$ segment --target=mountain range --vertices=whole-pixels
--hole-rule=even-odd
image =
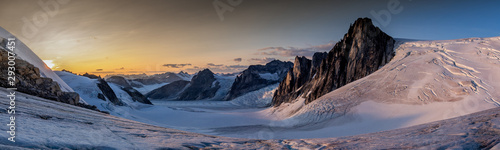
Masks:
[[[500,123],[498,111],[500,95],[498,78],[500,74],[500,37],[431,41],[405,40],[393,38],[374,26],[370,18],[358,18],[343,37],[329,52],[318,52],[311,56],[297,56],[293,63],[275,60],[263,65],[252,65],[236,76],[215,74],[207,68],[192,75],[183,72],[152,75],[116,75],[103,78],[89,74],[79,75],[66,71],[52,71],[28,47],[18,40],[16,67],[18,112],[16,116],[20,133],[17,143],[1,142],[0,149],[30,148],[47,149],[157,149],[167,148],[186,149],[357,149],[417,149],[498,149],[500,141]],[[3,39],[15,37],[1,28],[0,33],[0,61],[8,60],[8,53]],[[2,69],[0,77],[0,93],[10,93],[6,70]],[[0,119],[8,120],[9,115],[4,111],[0,111]],[[0,104],[7,106],[10,101],[0,97]],[[0,137],[7,138],[8,134],[0,134]],[[7,68],[6,64],[2,63],[1,68]]]

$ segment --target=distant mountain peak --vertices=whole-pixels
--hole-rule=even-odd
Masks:
[[[225,99],[227,100],[231,100],[246,93],[254,91],[270,85],[275,84],[281,81],[285,77],[286,73],[293,65],[291,62],[285,62],[278,60],[274,60],[264,65],[252,65],[238,75],[233,83],[229,92]]]

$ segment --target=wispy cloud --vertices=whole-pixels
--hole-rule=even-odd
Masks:
[[[227,68],[240,69],[245,69],[249,67],[245,65],[231,65],[226,67],[229,67]]]
[[[186,66],[191,66],[191,64],[189,63],[185,63],[187,64],[165,64],[162,66],[169,68],[182,68]]]
[[[265,64],[271,61],[276,60],[275,58],[271,58],[266,57],[262,58],[252,58],[248,60],[248,61],[261,64]]]
[[[242,58],[235,58],[232,60],[238,63],[242,61]]]
[[[286,57],[303,56],[309,57],[313,55],[316,52],[322,52],[327,51],[332,49],[335,44],[335,42],[331,41],[331,42],[321,45],[316,45],[303,48],[293,47],[268,47],[260,49],[258,49],[257,55],[278,56]]]
[[[91,72],[89,73],[98,74],[107,74],[116,73],[113,71],[94,71],[96,72]]]
[[[220,67],[225,65],[222,64],[217,64],[217,65],[212,63],[208,63],[207,66],[212,67]]]

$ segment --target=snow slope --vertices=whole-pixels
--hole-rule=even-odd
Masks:
[[[5,140],[0,140],[0,149],[169,149],[198,149],[202,148],[211,149],[387,149],[391,148],[400,149],[444,149],[448,148],[461,149],[498,148],[500,139],[500,108],[493,109],[457,118],[401,129],[355,136],[347,137],[316,139],[272,140],[263,140],[232,138],[206,135],[165,128],[108,115],[87,109],[53,101],[17,92],[16,102],[23,105],[16,105],[16,143]],[[0,106],[4,108],[9,107],[9,99],[0,96]],[[8,120],[9,115],[4,109],[0,114],[0,120]],[[7,139],[6,128],[0,129],[5,134],[0,134],[0,138]],[[7,95],[8,90],[0,87],[0,95]]]
[[[257,115],[252,115],[252,113],[262,110],[264,108],[256,108],[257,106],[262,107],[269,105],[272,94],[277,85],[272,86],[246,94],[233,101],[216,101],[206,100],[190,102],[188,101],[152,101],[155,105],[147,105],[137,102],[133,102],[132,98],[116,84],[108,83],[120,100],[124,102],[127,106],[116,106],[109,101],[105,101],[97,98],[98,93],[102,93],[96,84],[98,79],[91,79],[83,76],[79,76],[68,72],[56,71],[56,73],[78,93],[87,100],[89,104],[97,106],[99,110],[108,111],[112,115],[145,123],[182,130],[216,135],[211,128],[222,128],[228,126],[238,126],[262,124],[269,124],[269,119],[261,118]],[[226,91],[218,90],[216,97],[223,97],[231,85],[234,77],[215,76],[220,85],[222,90],[227,89]],[[241,135],[247,137],[247,135]]]
[[[55,81],[60,85],[62,91],[71,92],[73,92],[73,89],[69,86],[46,65],[34,52],[19,39],[12,35],[12,34],[1,27],[0,28],[0,37],[7,38],[16,38],[16,47],[14,51],[18,58],[20,58],[28,62],[38,68],[39,68],[41,76],[44,77],[50,78]],[[79,101],[85,103],[84,99]]]
[[[259,113],[275,118],[276,122],[269,126],[276,128],[297,128],[279,136],[288,137],[312,138],[344,136],[401,128],[464,115],[500,106],[500,49],[500,36],[490,38],[473,38],[453,40],[433,41],[414,41],[400,42],[396,50],[396,55],[392,61],[374,73],[370,75],[331,92],[304,106],[303,100],[299,99],[294,103],[281,106],[277,108],[270,108]],[[301,132],[296,129],[311,130],[307,132]]]
[[[149,106],[148,105],[133,101],[129,94],[122,90],[120,86],[113,83],[108,83],[116,95],[118,99],[126,104],[126,106],[116,106],[108,100],[103,100],[96,97],[99,93],[103,94],[101,90],[97,87],[98,79],[91,79],[87,77],[76,75],[68,72],[60,71],[55,71],[55,73],[71,87],[84,99],[87,100],[88,104],[97,106],[98,110],[106,111],[110,112],[110,114],[118,116],[125,114],[129,114],[127,112],[131,110],[140,108]]]

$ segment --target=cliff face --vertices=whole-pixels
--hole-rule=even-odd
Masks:
[[[290,62],[285,62],[277,60],[273,60],[265,65],[251,65],[248,69],[244,70],[241,74],[237,76],[228,94],[225,99],[227,100],[231,100],[246,93],[260,89],[269,85],[277,83],[285,78],[286,72],[294,65]]]
[[[296,57],[293,68],[288,73],[285,79],[280,84],[273,98],[272,102],[273,106],[278,106],[283,103],[291,102],[300,96],[306,99],[306,104],[340,87],[356,80],[364,77],[374,72],[391,60],[394,55],[393,49],[395,43],[394,39],[373,25],[371,19],[367,18],[359,18],[350,27],[348,33],[344,35],[343,39],[334,46],[327,54],[323,53],[315,53],[312,61],[304,57]]]

